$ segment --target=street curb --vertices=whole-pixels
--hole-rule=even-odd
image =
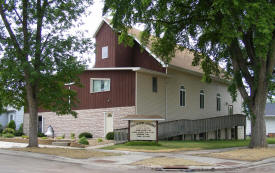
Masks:
[[[232,171],[238,169],[248,168],[260,166],[262,165],[275,164],[275,161],[267,161],[269,162],[260,163],[256,163],[256,165],[254,161],[254,163],[238,166],[232,167],[218,167],[200,168],[189,167],[187,166],[182,168],[177,168],[173,169],[172,167],[170,168],[160,167],[156,167],[154,168],[152,167],[150,168],[156,171],[162,171],[171,172],[175,171],[190,172],[207,172],[212,171],[210,172],[219,171]],[[270,159],[265,159],[268,160]]]

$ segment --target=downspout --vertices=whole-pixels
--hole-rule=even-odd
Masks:
[[[167,79],[166,77],[165,84],[165,120],[167,120],[167,111],[168,113],[167,108],[168,110],[167,103]],[[168,72],[166,71],[168,71],[166,66],[165,71],[166,75],[168,75]]]
[[[137,116],[137,71],[135,71],[135,113]]]

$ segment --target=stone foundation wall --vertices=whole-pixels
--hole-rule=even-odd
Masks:
[[[127,115],[135,114],[135,106],[130,107],[119,107],[111,108],[95,109],[79,110],[75,111],[78,112],[77,119],[70,115],[65,115],[59,116],[52,112],[46,112],[38,113],[38,115],[43,117],[43,132],[46,132],[49,125],[53,127],[56,136],[61,136],[65,133],[66,138],[70,138],[70,134],[74,132],[76,136],[83,132],[88,132],[92,133],[95,138],[101,138],[106,137],[104,133],[105,129],[104,125],[105,123],[105,113],[111,113],[113,116],[113,129],[119,128],[123,128],[127,127],[127,121],[122,120],[123,117]],[[24,114],[24,133],[28,135],[29,123],[29,114]]]

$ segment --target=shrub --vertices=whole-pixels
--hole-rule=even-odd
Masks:
[[[38,132],[37,136],[40,137],[46,137],[46,135],[44,133]]]
[[[62,139],[65,139],[65,134],[63,134],[62,137]]]
[[[6,133],[2,135],[4,138],[13,138],[14,136],[14,134],[10,133]]]
[[[108,134],[107,132],[106,139],[109,140],[114,140],[114,132],[109,132]]]
[[[16,125],[14,120],[11,120],[8,124],[8,126],[6,127],[14,129],[15,130],[16,129]]]
[[[48,137],[41,137],[41,139],[48,139]]]
[[[93,138],[93,135],[91,133],[87,132],[82,132],[84,133],[79,134],[79,139],[83,137],[89,138]]]
[[[100,138],[98,138],[97,141],[99,143],[100,143],[104,141]]]
[[[25,139],[29,139],[29,136],[23,135],[22,134],[22,138]]]
[[[70,137],[71,135],[71,139],[75,139],[75,133],[71,133]]]
[[[59,140],[63,139],[65,139],[61,136],[55,138]]]
[[[86,137],[84,136],[82,137],[78,140],[78,143],[85,145],[89,145],[89,143]]]
[[[15,130],[14,136],[15,135],[16,136],[20,136],[24,135],[23,130],[23,124],[22,122],[18,130]]]
[[[15,130],[11,128],[5,128],[2,133],[4,134],[11,133],[9,134],[14,134],[15,132]]]

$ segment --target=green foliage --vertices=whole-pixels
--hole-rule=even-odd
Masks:
[[[93,138],[93,135],[91,133],[87,132],[82,132],[84,133],[80,133],[78,137],[80,138],[84,137],[89,138]]]
[[[70,135],[71,139],[75,139],[75,133],[71,133]]]
[[[65,134],[64,135],[63,133],[62,138],[65,139]]]
[[[93,47],[90,36],[85,37],[84,32],[80,31],[81,17],[88,15],[88,7],[92,4],[92,0],[61,0],[43,1],[39,3],[36,1],[19,1],[7,0],[5,1],[0,1],[0,11],[1,15],[0,30],[0,77],[1,81],[0,86],[0,111],[2,112],[8,105],[18,109],[24,106],[30,110],[33,109],[43,108],[49,111],[55,112],[59,115],[70,114],[76,117],[77,113],[71,109],[77,105],[77,94],[74,90],[70,90],[65,84],[74,82],[74,86],[81,87],[79,75],[85,69],[87,57],[87,53],[92,52]],[[29,117],[34,120],[37,119],[37,114]],[[35,134],[31,130],[30,135]],[[31,138],[31,140],[37,140],[37,138]],[[29,142],[32,144],[37,142]]]
[[[37,133],[37,137],[45,137],[47,136],[43,133],[39,132]]]
[[[58,140],[64,139],[63,136],[58,136],[60,137],[56,137],[56,139],[60,139]]]
[[[114,140],[114,132],[108,132],[106,135],[106,139],[109,140]]]
[[[45,140],[49,138],[47,137],[41,137],[41,139]]]
[[[229,90],[234,101],[236,100],[237,90],[238,89],[248,108],[249,113],[259,117],[263,116],[257,109],[263,110],[265,105],[260,103],[265,103],[267,98],[274,98],[275,94],[275,73],[273,72],[275,68],[275,8],[274,1],[264,1],[260,0],[250,1],[246,0],[238,1],[233,1],[215,0],[211,1],[193,0],[186,1],[178,0],[168,1],[146,0],[142,1],[138,0],[127,1],[123,0],[105,0],[104,4],[103,14],[112,14],[112,24],[115,29],[124,32],[133,26],[140,23],[144,24],[145,30],[141,37],[143,44],[150,44],[151,51],[166,63],[170,62],[176,51],[187,49],[194,53],[193,65],[200,65],[204,73],[202,80],[210,83],[214,76],[232,81]],[[253,131],[254,123],[252,123],[252,128],[253,134],[250,147],[266,147],[265,135],[263,130],[257,130]],[[219,69],[219,64],[226,65],[226,70]],[[264,124],[260,120],[258,128],[264,128]],[[125,38],[125,34],[121,36]],[[262,140],[257,142],[254,140]]]
[[[99,143],[103,142],[103,139],[99,138],[97,140],[98,144]]]
[[[89,143],[86,137],[84,136],[82,137],[78,140],[79,145],[80,144],[87,145],[89,145]]]
[[[16,131],[12,128],[5,128],[2,133],[4,134],[11,133],[9,134],[14,134],[15,132]]]
[[[229,89],[232,93],[234,101],[236,97],[236,90],[240,89],[246,93],[246,88],[250,90],[251,94],[247,93],[250,98],[248,100],[253,99],[253,92],[257,92],[258,82],[261,80],[260,73],[262,67],[267,67],[266,77],[269,84],[269,96],[275,95],[274,90],[274,75],[271,74],[274,67],[274,54],[272,54],[275,44],[275,7],[274,2],[270,1],[232,1],[214,0],[216,1],[200,1],[196,0],[190,1],[182,1],[178,0],[172,1],[142,1],[136,0],[132,1],[116,0],[106,0],[104,5],[103,14],[110,14],[113,16],[112,23],[114,28],[123,32],[134,25],[140,23],[144,24],[145,30],[141,35],[141,40],[144,45],[148,45],[150,38],[152,51],[165,62],[169,63],[176,50],[188,49],[194,53],[193,65],[200,65],[204,72],[203,81],[210,82],[213,75],[220,76],[221,72],[226,79],[235,79]],[[226,63],[226,71],[221,71],[218,65],[220,63]],[[263,62],[267,66],[260,66]],[[120,37],[126,38],[125,34]],[[246,83],[242,82],[245,77]],[[153,39],[150,35],[154,35]],[[243,97],[247,96],[243,93]],[[264,96],[264,93],[259,94]]]
[[[16,129],[16,125],[14,120],[12,120],[8,123],[7,127],[10,128],[14,129],[15,130]]]
[[[22,138],[25,139],[29,139],[29,136],[23,135],[22,134]]]
[[[2,137],[7,138],[13,138],[14,136],[14,134],[10,133],[9,133],[2,134]]]
[[[22,136],[24,134],[23,131],[23,123],[21,123],[19,128],[17,131],[16,129],[14,135],[17,136]]]

